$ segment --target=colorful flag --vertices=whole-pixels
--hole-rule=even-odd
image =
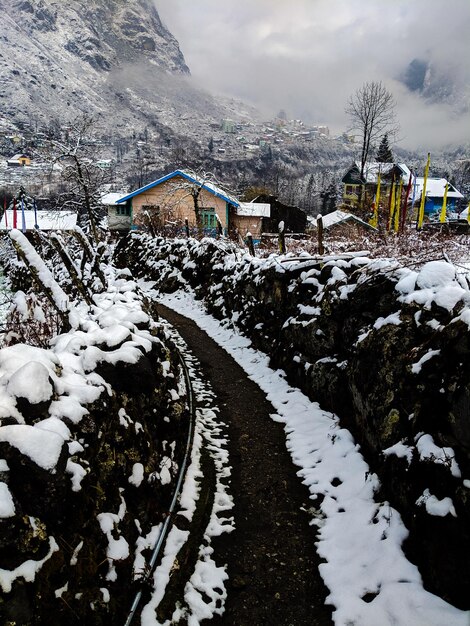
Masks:
[[[16,198],[14,198],[13,203],[13,228],[16,229],[17,227],[17,211],[16,202]]]
[[[428,155],[424,173],[423,189],[422,189],[420,206],[418,215],[417,228],[418,230],[422,228],[422,226],[424,219],[424,213],[426,198],[426,189],[428,176],[430,165],[430,152]]]
[[[446,183],[445,188],[442,207],[441,209],[440,218],[440,223],[445,223],[446,221],[446,214],[447,198],[449,185],[450,184]]]
[[[402,213],[401,216],[401,221],[400,228],[403,233],[405,226],[407,213],[408,203],[410,193],[412,185],[412,179],[413,175],[411,171],[408,183],[406,190]]]
[[[24,200],[25,199],[21,198],[21,207],[22,225],[22,232],[25,233],[26,231],[26,220],[24,206]]]
[[[397,195],[395,203],[394,227],[395,234],[399,232],[401,203],[402,195],[403,181],[401,177],[396,193]]]
[[[377,189],[376,193],[375,202],[373,206],[374,208],[373,214],[370,220],[369,221],[370,225],[376,228],[378,227],[378,217],[379,207],[380,195],[381,181],[380,172],[378,173],[377,184]]]
[[[395,182],[393,182],[391,187],[389,205],[389,213],[388,228],[389,232],[392,229],[395,210],[396,194],[396,186]]]

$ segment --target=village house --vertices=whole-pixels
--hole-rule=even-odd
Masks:
[[[260,240],[263,233],[277,232],[280,221],[284,221],[286,232],[304,233],[306,225],[306,213],[299,208],[286,205],[273,196],[260,196],[251,202],[243,202],[214,184],[210,180],[192,172],[177,170],[121,197],[105,196],[110,231],[142,228],[157,231],[163,229],[175,233],[184,231],[186,220],[191,231],[197,228],[195,206],[196,201],[202,228],[205,235],[222,234],[245,238],[247,233],[251,233],[255,242]]]
[[[130,216],[131,229],[146,227],[160,228],[170,225],[176,228],[184,228],[186,219],[190,228],[197,228],[195,206],[197,205],[201,223],[205,234],[212,234],[219,230],[227,234],[232,224],[232,219],[239,204],[237,199],[212,183],[207,179],[199,175],[181,170],[177,170],[118,199],[116,204],[126,206]]]
[[[177,170],[151,183],[115,200],[114,206],[108,205],[108,222],[111,230],[120,230],[116,220],[122,217],[121,224],[124,229],[124,218],[131,229],[148,228],[158,230],[163,228],[182,233],[187,219],[188,227],[192,230],[197,229],[195,206],[196,201],[203,231],[205,235],[227,234],[245,237],[247,232],[251,233],[255,241],[260,239],[263,228],[263,220],[270,217],[270,205],[265,203],[244,203],[214,184],[209,180],[191,172]]]
[[[401,164],[374,162],[368,162],[365,166],[363,176],[360,175],[361,166],[359,162],[355,162],[348,170],[342,179],[343,187],[343,206],[353,209],[358,207],[361,201],[366,207],[372,204],[376,195],[379,175],[380,173],[381,191],[382,198],[388,195],[392,182],[397,182],[402,181],[403,185],[407,185],[411,175],[411,171],[405,164]]]
[[[7,160],[7,166],[11,167],[15,167],[30,166],[31,164],[31,158],[27,155],[23,153],[19,153],[14,155],[14,156]]]
[[[463,200],[464,196],[451,184],[444,178],[428,178],[426,182],[426,193],[424,209],[425,215],[431,218],[439,214],[442,208],[446,186],[448,184],[447,199],[446,201],[447,213],[451,217],[453,213],[457,217],[459,205],[458,204],[459,200]],[[420,206],[424,183],[424,177],[417,177],[413,183],[414,206]]]
[[[350,236],[363,233],[363,231],[376,231],[377,229],[355,215],[346,211],[336,210],[326,215],[322,216],[322,226],[325,231],[333,231],[337,234],[348,236]],[[308,216],[308,229],[315,233],[318,226],[318,219],[315,217]]]
[[[109,230],[113,232],[128,232],[131,228],[131,221],[130,206],[128,203],[122,204],[118,204],[118,200],[123,196],[122,192],[109,192],[101,197],[101,203],[104,207],[107,216],[108,226]]]
[[[237,208],[236,213],[232,217],[232,230],[244,240],[249,232],[252,236],[254,243],[260,242],[262,233],[266,231],[265,224],[266,219],[269,219],[271,215],[271,204],[254,201],[252,202],[241,202]]]

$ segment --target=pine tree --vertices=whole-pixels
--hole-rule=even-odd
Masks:
[[[383,137],[379,146],[376,157],[377,162],[384,163],[393,163],[393,155],[389,145],[387,132]]]

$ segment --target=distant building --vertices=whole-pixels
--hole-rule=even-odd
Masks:
[[[233,133],[236,131],[235,122],[231,119],[223,119],[221,123],[221,128],[223,132],[228,133]]]
[[[30,166],[31,164],[31,159],[28,155],[21,153],[17,154],[14,155],[14,156],[7,160],[7,166],[12,167]]]

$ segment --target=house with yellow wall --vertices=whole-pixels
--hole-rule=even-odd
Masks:
[[[31,164],[31,158],[27,155],[23,153],[18,153],[20,154],[15,154],[14,156],[7,160],[7,164],[9,167],[13,167],[30,166]]]
[[[354,162],[342,178],[343,188],[343,205],[352,209],[357,208],[361,202],[366,205],[371,204],[376,194],[379,176],[380,175],[382,195],[384,199],[389,192],[392,182],[402,180],[404,185],[408,183],[411,172],[409,168],[404,164],[385,163],[375,162],[366,162],[362,176],[360,172],[361,168],[359,162]]]

